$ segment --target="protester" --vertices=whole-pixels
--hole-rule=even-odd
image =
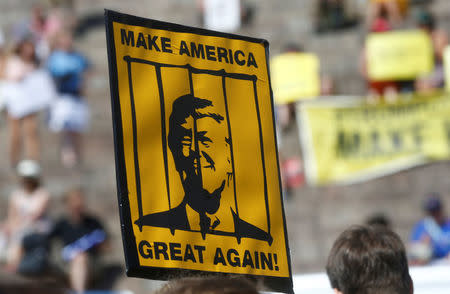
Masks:
[[[367,98],[369,103],[375,103],[379,101],[383,98],[389,102],[393,102],[397,100],[398,87],[396,82],[392,80],[388,80],[380,81],[371,79],[368,74],[368,63],[366,51],[366,48],[364,48],[361,55],[360,70],[361,73],[367,82],[368,89],[368,93]],[[386,9],[380,9],[370,25],[370,33],[381,33],[393,30],[392,29],[392,25],[388,17]]]
[[[51,227],[51,223],[47,215],[50,198],[49,192],[40,184],[41,169],[37,161],[27,160],[22,160],[17,167],[17,173],[20,177],[21,187],[13,192],[10,197],[8,208],[7,219],[0,225],[0,254],[4,255],[3,258],[6,259],[7,269],[15,272],[22,258],[22,241],[27,235],[35,233],[45,234],[49,232]]]
[[[316,2],[318,4],[317,11],[316,31],[319,33],[330,31],[336,31],[342,29],[350,28],[354,26],[358,23],[357,19],[348,15],[348,8],[344,0],[320,0]]]
[[[82,150],[82,133],[87,129],[89,121],[89,109],[83,95],[85,83],[85,76],[89,67],[89,63],[85,57],[74,49],[73,44],[73,40],[70,32],[65,31],[58,34],[55,41],[55,49],[48,58],[47,67],[56,84],[57,90],[60,96],[51,107],[49,126],[53,131],[62,133],[61,160],[64,166],[70,168],[76,166],[80,161]]]
[[[90,214],[86,210],[83,191],[79,189],[73,189],[67,193],[65,200],[67,214],[57,221],[49,238],[61,240],[63,244],[62,255],[63,260],[67,262],[69,266],[69,276],[71,288],[78,293],[82,293],[86,290],[89,280],[99,267],[98,258],[102,249],[104,248],[107,236],[102,224],[98,219]]]
[[[436,262],[441,259],[449,257],[450,251],[450,220],[445,214],[442,201],[440,195],[437,193],[430,193],[426,198],[423,208],[426,215],[426,217],[417,223],[412,230],[410,238],[410,258],[412,263],[417,264],[423,264],[432,261]]]
[[[21,156],[21,149],[22,141],[24,144],[25,158],[39,160],[40,156],[40,144],[38,132],[38,112],[46,108],[54,96],[54,90],[53,85],[46,73],[37,68],[38,62],[36,57],[34,44],[29,39],[25,39],[18,43],[13,54],[6,59],[3,72],[4,85],[2,91],[5,101],[5,106],[8,116],[10,164],[15,167]]]
[[[53,39],[57,38],[58,34],[59,34],[65,31],[68,31],[72,32],[75,28],[77,24],[77,17],[74,13],[73,8],[67,6],[61,5],[54,5],[49,8],[46,24],[46,34],[45,36],[51,44]]]
[[[29,17],[23,20],[19,21],[13,26],[12,31],[12,37],[14,41],[18,41],[24,39],[22,38],[29,37],[33,42],[36,42],[42,38],[43,33],[45,30],[45,21],[46,19],[44,10],[42,5],[36,3],[31,6]]]
[[[18,22],[13,26],[12,31],[12,38],[14,42],[18,42],[26,38],[30,40],[34,44],[36,48],[36,55],[39,60],[43,60],[48,54],[48,45],[47,41],[45,37],[46,33],[46,19],[45,10],[40,3],[35,3],[31,6],[29,17],[23,20]]]
[[[238,30],[242,25],[242,27],[251,25],[255,16],[256,8],[253,3],[245,0],[238,0],[239,7],[239,11],[236,12],[239,13],[239,26],[234,28],[233,30]],[[208,13],[206,10],[209,5],[219,3],[216,1],[196,0],[196,7],[198,14],[199,21],[203,26],[207,26],[206,18]],[[225,14],[220,16],[225,18],[227,21],[230,16],[229,14]],[[229,10],[226,11],[229,12]]]
[[[0,27],[0,57],[2,57],[2,60],[0,61],[3,61],[3,59],[5,51],[5,38],[3,30],[2,31]]]
[[[4,78],[2,73],[4,72],[5,60],[5,40],[3,32],[0,27],[0,112],[4,109],[6,101],[5,100],[3,92],[3,88]]]
[[[335,241],[329,255],[326,267],[326,271],[333,289],[336,294],[357,294],[361,293],[370,294],[413,294],[413,285],[409,272],[406,254],[404,246],[398,235],[391,231],[379,226],[354,226],[344,231]]]
[[[432,14],[427,11],[423,10],[416,15],[416,25],[430,36],[433,46],[434,69],[430,74],[418,78],[415,85],[417,92],[426,92],[435,89],[444,88],[445,84],[445,80],[443,60],[444,52],[448,44],[448,36],[446,32],[438,28],[435,18]]]
[[[158,291],[154,294],[230,294],[258,294],[256,287],[249,281],[243,278],[223,277],[193,277],[189,278],[183,278],[171,281],[166,284]]]
[[[294,102],[284,104],[280,104],[276,106],[276,121],[278,126],[283,130],[289,127],[295,120],[295,109],[296,103]],[[334,94],[335,89],[334,80],[328,75],[320,75],[320,91],[319,95],[325,96],[329,96]],[[301,45],[294,43],[287,43],[283,49],[282,54],[295,53],[307,53],[305,49]]]
[[[372,26],[374,20],[377,18],[381,11],[386,11],[387,18],[392,24],[396,26],[400,24],[406,15],[409,7],[409,0],[370,0],[367,10],[366,23],[369,28]]]

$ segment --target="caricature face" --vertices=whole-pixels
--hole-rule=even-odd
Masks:
[[[174,108],[171,117],[169,132],[169,146],[174,157],[175,163],[181,179],[185,193],[185,202],[199,213],[215,213],[219,207],[221,194],[231,176],[231,164],[229,158],[229,141],[227,137],[226,123],[223,116],[215,112],[214,106],[211,101],[186,95],[179,98],[174,103]]]

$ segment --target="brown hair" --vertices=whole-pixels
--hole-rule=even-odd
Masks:
[[[255,286],[249,281],[247,279],[235,277],[227,277],[219,276],[217,277],[195,277],[183,278],[171,281],[166,284],[158,291],[154,294],[259,294]]]
[[[31,45],[33,48],[33,54],[31,57],[31,61],[34,65],[38,65],[39,63],[39,61],[36,54],[36,48],[35,44],[30,37],[25,37],[18,41],[17,44],[15,44],[13,52],[15,55],[20,56],[21,54],[21,52],[26,45]]]
[[[334,243],[328,258],[326,269],[332,288],[334,288],[345,294],[411,294],[413,289],[412,281],[409,272],[406,254],[404,246],[402,242],[397,234],[385,228],[378,226],[355,226],[348,229],[341,234]]]

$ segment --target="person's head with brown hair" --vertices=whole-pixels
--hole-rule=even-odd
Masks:
[[[437,224],[442,225],[446,222],[447,218],[444,211],[444,205],[441,198],[440,194],[435,192],[432,192],[427,194],[425,199],[423,203],[423,208],[426,215],[434,219],[434,220]]]
[[[258,294],[256,287],[248,279],[234,277],[212,276],[210,277],[190,277],[173,280],[164,285],[161,289],[154,294]]]
[[[80,220],[85,212],[86,207],[85,204],[85,198],[83,189],[80,187],[73,187],[67,191],[64,197],[64,200],[66,207],[67,212],[71,220],[76,222]]]
[[[404,245],[397,234],[387,229],[380,226],[353,226],[342,233],[335,241],[329,255],[326,270],[328,276],[332,287],[337,294],[413,294],[413,289],[412,279],[409,274],[408,264]]]
[[[33,64],[36,65],[38,64],[38,59],[36,54],[35,45],[31,39],[32,38],[26,37],[17,42],[14,47],[14,54],[22,60],[27,63]]]

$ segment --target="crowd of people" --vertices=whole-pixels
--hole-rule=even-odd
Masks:
[[[373,78],[369,73],[369,58],[366,46],[367,42],[361,45],[361,50],[354,55],[359,57],[358,62],[359,75],[365,86],[365,91],[359,93],[361,97],[365,97],[367,102],[372,105],[377,105],[381,103],[395,104],[408,94],[427,94],[445,88],[444,52],[448,44],[448,33],[440,27],[437,19],[431,11],[430,5],[433,1],[425,0],[376,0],[358,1],[365,4],[363,15],[358,16],[354,9],[350,9],[354,2],[342,0],[317,0],[316,9],[317,13],[316,32],[320,34],[327,33],[339,34],[342,30],[355,30],[364,37],[364,41],[368,40],[370,36],[391,32],[413,31],[425,33],[429,38],[432,49],[432,71],[426,74],[421,74],[409,79],[401,78],[396,79],[390,78],[385,79]],[[303,158],[298,155],[289,155],[293,152],[284,152],[284,137],[290,135],[294,126],[298,124],[296,116],[296,106],[302,103],[301,99],[312,98],[308,97],[298,97],[298,102],[282,103],[276,105],[276,117],[277,132],[281,163],[281,171],[285,198],[288,199],[291,193],[306,183]],[[319,74],[319,88],[317,98],[349,94],[339,92],[340,85],[337,78],[322,70]],[[289,43],[281,50],[281,54],[302,53],[316,54],[307,47],[308,43],[301,44]]]
[[[1,86],[0,103],[7,113],[7,123],[9,131],[9,159],[11,167],[15,168],[21,159],[32,159],[37,161],[41,159],[41,145],[39,133],[40,115],[45,112],[47,124],[50,130],[61,134],[61,163],[68,168],[73,168],[81,162],[81,140],[82,134],[87,128],[89,124],[89,109],[84,98],[85,83],[90,66],[87,58],[73,47],[73,40],[74,20],[69,11],[57,6],[50,8],[46,14],[41,6],[35,5],[31,11],[30,20],[17,23],[9,34],[10,38],[2,38],[0,62],[0,80]]]
[[[414,294],[414,288],[413,281],[410,275],[405,246],[398,235],[385,227],[376,225],[368,226],[351,226],[339,235],[335,241],[329,254],[326,266],[326,271],[332,291],[336,294]],[[171,280],[155,293],[160,294],[189,294],[193,293],[204,294],[254,294],[259,293],[257,283],[241,277],[198,277],[194,278],[184,278]]]
[[[362,49],[359,67],[360,73],[366,84],[366,92],[360,95],[368,98],[366,103],[377,104],[382,102],[391,103],[396,103],[404,93],[426,93],[437,90],[442,90],[445,86],[444,61],[444,52],[448,44],[448,33],[439,26],[437,19],[430,11],[430,5],[432,1],[396,0],[374,0],[366,1],[364,20],[358,21],[348,9],[348,1],[336,0],[324,0],[317,3],[318,19],[316,30],[320,34],[331,31],[338,34],[342,30],[353,29],[359,26],[359,30],[364,32],[365,38],[372,34],[408,30],[422,31],[428,36],[431,43],[433,57],[433,68],[430,73],[407,80],[402,79],[394,80],[373,80],[368,76],[366,48]],[[414,265],[434,264],[447,263],[450,257],[450,219],[446,217],[443,202],[440,196],[434,192],[429,195],[425,195],[423,209],[426,217],[416,224],[411,232],[409,241],[407,245],[409,262]],[[291,191],[304,184],[303,163],[300,157],[288,157],[283,155],[283,147],[280,153],[284,193],[288,200]],[[276,105],[276,118],[279,136],[290,132],[291,125],[295,125],[296,104],[301,102]],[[336,85],[331,77],[322,72],[320,78],[320,96],[336,95]],[[375,216],[369,220],[367,224],[376,224],[391,228],[390,221],[383,214]],[[288,44],[281,53],[300,53],[309,52],[305,47],[294,44]]]
[[[53,5],[45,6],[36,3],[30,11],[29,19],[17,22],[10,31],[0,32],[0,108],[5,112],[9,139],[9,162],[12,174],[18,175],[19,186],[10,194],[6,217],[0,220],[0,262],[2,271],[33,277],[50,277],[55,278],[76,292],[81,293],[87,288],[100,264],[96,259],[107,246],[107,234],[101,221],[86,210],[84,192],[81,188],[68,188],[63,201],[67,210],[58,218],[50,212],[53,208],[50,193],[41,180],[42,170],[46,163],[40,154],[44,146],[39,131],[45,125],[51,131],[59,134],[61,143],[59,158],[63,169],[76,170],[82,163],[82,138],[89,125],[90,112],[85,97],[86,82],[91,66],[87,58],[74,47],[74,33],[77,27],[77,20],[71,6],[64,5],[65,1],[54,1]],[[62,248],[59,253],[53,248],[58,248],[57,242]]]
[[[370,225],[358,225],[352,226],[342,232],[334,242],[328,256],[327,262],[325,267],[332,291],[336,294],[414,294],[414,283],[410,273],[406,248],[398,235],[386,226],[384,222],[375,222]],[[158,294],[186,294],[190,293],[239,294],[258,293],[258,285],[254,281],[250,281],[240,277],[198,277],[196,278],[183,278],[170,281],[157,291]],[[433,196],[427,200],[427,205],[431,205],[435,209],[436,198]]]
[[[390,32],[415,31],[424,32],[431,42],[433,63],[431,73],[417,75],[415,78],[381,79],[370,77],[367,49],[362,45],[358,63],[359,73],[365,85],[365,92],[360,93],[360,97],[366,97],[367,103],[375,105],[382,103],[396,103],[404,97],[411,97],[403,94],[426,94],[445,89],[444,51],[449,44],[448,33],[440,27],[437,19],[431,11],[430,5],[433,1],[425,0],[367,0],[364,15],[360,21],[349,10],[349,1],[339,0],[320,0],[317,5],[318,18],[317,31],[321,33],[331,31],[337,34],[343,29],[357,29],[362,32],[366,41],[370,36]],[[283,136],[290,131],[292,126],[296,124],[296,105],[301,102],[302,97],[298,97],[299,102],[293,102],[277,105],[275,115],[278,133],[278,142],[281,147],[280,154],[285,195],[289,196],[291,191],[305,184],[303,158],[296,156],[284,156],[283,151]],[[344,95],[349,93],[339,93],[337,80],[327,73],[322,71],[320,75],[319,95],[315,98],[326,97],[334,95]],[[316,54],[307,48],[298,44],[287,44],[280,54],[293,53],[309,53]]]
[[[100,220],[86,209],[84,193],[82,189],[78,188],[69,189],[64,197],[65,211],[62,216],[55,218],[50,215],[51,208],[50,193],[41,183],[41,167],[35,160],[21,160],[17,167],[17,173],[20,178],[20,187],[12,192],[9,201],[7,216],[0,225],[0,260],[4,265],[4,270],[35,278],[50,277],[57,279],[62,283],[66,283],[78,293],[82,293],[87,287],[92,277],[99,272],[101,263],[95,261],[108,246],[106,230]],[[61,243],[62,248],[59,254],[51,250],[55,242]]]
[[[432,1],[386,0],[371,0],[367,2],[364,22],[350,21],[350,27],[354,27],[359,23],[366,38],[372,34],[408,30],[424,31],[431,41],[433,53],[433,68],[431,72],[424,75],[420,75],[413,79],[384,80],[372,79],[368,73],[368,58],[365,46],[361,50],[359,65],[360,74],[366,84],[366,93],[359,93],[367,97],[368,102],[375,103],[382,101],[393,102],[397,101],[398,94],[405,93],[423,93],[445,88],[444,63],[444,52],[449,42],[447,32],[440,27],[436,18],[430,10],[429,5]],[[347,27],[348,17],[345,12],[349,1],[337,0],[320,0],[318,4],[318,23],[327,23],[326,28],[335,31]],[[290,104],[277,106],[277,120],[281,130],[288,128],[294,122],[294,104]],[[327,96],[346,93],[336,93],[338,87],[332,77],[326,73],[321,73],[320,90],[319,96]],[[287,44],[281,53],[295,53],[309,52],[307,48],[296,44]]]

